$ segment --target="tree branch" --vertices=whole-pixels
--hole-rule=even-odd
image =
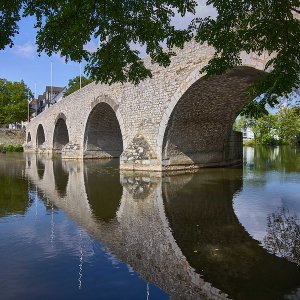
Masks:
[[[291,7],[291,10],[299,14],[300,14],[300,10],[297,8]]]

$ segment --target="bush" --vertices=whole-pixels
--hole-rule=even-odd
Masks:
[[[23,148],[22,145],[16,144],[18,145],[0,145],[0,151],[3,151],[4,150],[8,152],[23,152]]]

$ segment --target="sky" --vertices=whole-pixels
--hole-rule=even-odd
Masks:
[[[0,50],[0,78],[4,78],[11,81],[17,81],[24,80],[34,94],[36,84],[37,95],[42,94],[44,91],[46,86],[51,84],[51,62],[52,60],[53,72],[53,86],[66,86],[69,79],[70,79],[80,74],[80,69],[79,64],[73,62],[66,64],[63,58],[58,55],[53,56],[51,58],[44,54],[39,57],[36,50],[35,40],[36,32],[34,28],[34,18],[27,18],[21,20],[19,24],[20,32],[14,39],[14,46],[11,48],[7,47],[3,50]]]
[[[34,23],[35,19],[31,17],[27,17],[19,22],[19,34],[14,39],[14,46],[11,48],[7,47],[3,50],[0,50],[0,78],[4,78],[11,81],[19,81],[24,80],[25,84],[27,84],[33,93],[37,92],[37,95],[42,94],[44,92],[46,85],[51,85],[51,62],[52,60],[53,78],[53,86],[67,86],[69,79],[79,75],[80,73],[80,67],[78,63],[71,62],[65,63],[64,59],[58,55],[56,55],[49,57],[45,54],[38,56],[35,43],[36,31],[34,28]],[[200,0],[196,12],[196,16],[200,16],[215,15],[215,10],[211,7],[205,5],[203,0]],[[182,18],[178,15],[173,19],[173,23],[178,28],[185,28],[194,17],[194,16],[190,14]],[[96,50],[96,42],[92,41],[86,45],[86,48],[90,50]],[[138,46],[132,46],[141,51],[141,57],[145,56],[145,52],[144,49]],[[84,68],[84,63],[82,66],[82,71]]]

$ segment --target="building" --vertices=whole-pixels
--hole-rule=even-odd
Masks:
[[[52,105],[59,102],[63,97],[65,93],[67,90],[67,88],[66,87],[62,88],[59,88],[57,86],[55,92],[53,92],[53,96],[51,100],[50,101],[50,105]]]
[[[39,114],[51,105],[53,105],[58,102],[63,98],[63,96],[67,89],[64,87],[46,86],[45,92],[41,95],[39,95],[37,99],[33,99],[30,104],[32,112],[31,117],[34,117]]]
[[[247,127],[242,129],[243,140],[250,140],[254,139],[254,134],[251,128]]]

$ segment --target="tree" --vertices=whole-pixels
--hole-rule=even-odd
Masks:
[[[195,13],[197,0],[158,0],[154,1],[136,0],[106,0],[102,1],[90,0],[59,1],[35,0],[11,1],[3,0],[0,5],[0,49],[13,44],[13,36],[18,33],[18,22],[23,16],[36,16],[38,53],[44,51],[49,55],[60,52],[67,60],[79,61],[87,60],[86,72],[94,79],[109,84],[128,81],[136,84],[148,77],[152,76],[150,69],[146,67],[137,50],[131,48],[132,43],[144,45],[153,62],[167,67],[175,53],[171,50],[174,46],[181,47],[193,38],[200,43],[207,43],[215,48],[215,55],[202,70],[208,76],[224,73],[229,69],[241,64],[240,51],[275,54],[267,63],[271,70],[249,89],[249,99],[254,99],[243,113],[256,116],[267,112],[264,108],[266,104],[273,106],[278,103],[278,96],[284,96],[300,84],[300,26],[299,15],[300,0],[271,1],[267,0],[237,0],[233,1],[219,0],[207,0],[205,4],[214,6],[217,11],[217,18],[195,19],[188,28],[180,30],[175,28],[171,22],[175,14]],[[100,47],[94,52],[89,52],[83,48],[92,38],[99,40]],[[256,97],[263,95],[258,102]],[[167,48],[164,52],[163,43]]]
[[[66,93],[63,95],[66,96],[80,89],[80,76],[77,76],[72,79],[70,79],[68,83],[68,87]],[[82,76],[81,79],[81,87],[83,87],[92,82],[93,80],[89,78]]]
[[[239,131],[241,132],[246,129],[248,128],[252,128],[254,126],[255,122],[255,120],[250,118],[246,118],[245,116],[241,116],[234,122],[233,126],[233,130]]]
[[[23,81],[19,82],[12,82],[5,79],[0,79],[0,124],[16,123],[17,122],[23,121],[27,119],[28,109],[28,92],[31,98],[32,97],[32,93]]]
[[[209,75],[219,74],[237,65],[241,64],[240,54],[242,50],[248,53],[253,52],[261,54],[265,51],[274,56],[269,59],[266,69],[271,67],[271,71],[253,85],[249,91],[250,98],[253,99],[262,95],[258,101],[253,100],[242,113],[253,115],[256,117],[267,111],[264,108],[267,103],[272,107],[277,104],[280,96],[286,97],[288,93],[292,92],[300,83],[299,75],[300,71],[300,23],[299,19],[300,15],[300,0],[294,0],[275,1],[263,0],[240,0],[230,1],[210,0],[206,2],[215,6],[218,12],[218,16],[215,20],[211,18],[207,18],[194,21],[194,27],[197,32],[195,38],[200,42],[207,42],[214,47],[216,51],[213,59],[202,69]]]
[[[274,145],[275,144],[295,144],[300,131],[300,107],[294,107],[290,108],[286,107],[282,107],[276,114],[265,115],[257,119],[247,119],[241,116],[234,124],[233,129],[239,131],[247,127],[251,128],[254,134],[255,140],[258,144]]]
[[[270,145],[278,143],[277,130],[276,124],[277,118],[277,117],[278,116],[269,114],[270,115],[265,115],[262,117],[256,120],[254,125],[252,128],[256,142],[260,144],[268,144]]]
[[[285,144],[294,144],[296,141],[297,136],[300,132],[300,120],[299,111],[298,109],[290,108],[291,109],[287,108],[283,107],[285,108],[280,109],[276,115],[277,115],[277,130],[279,139]]]

